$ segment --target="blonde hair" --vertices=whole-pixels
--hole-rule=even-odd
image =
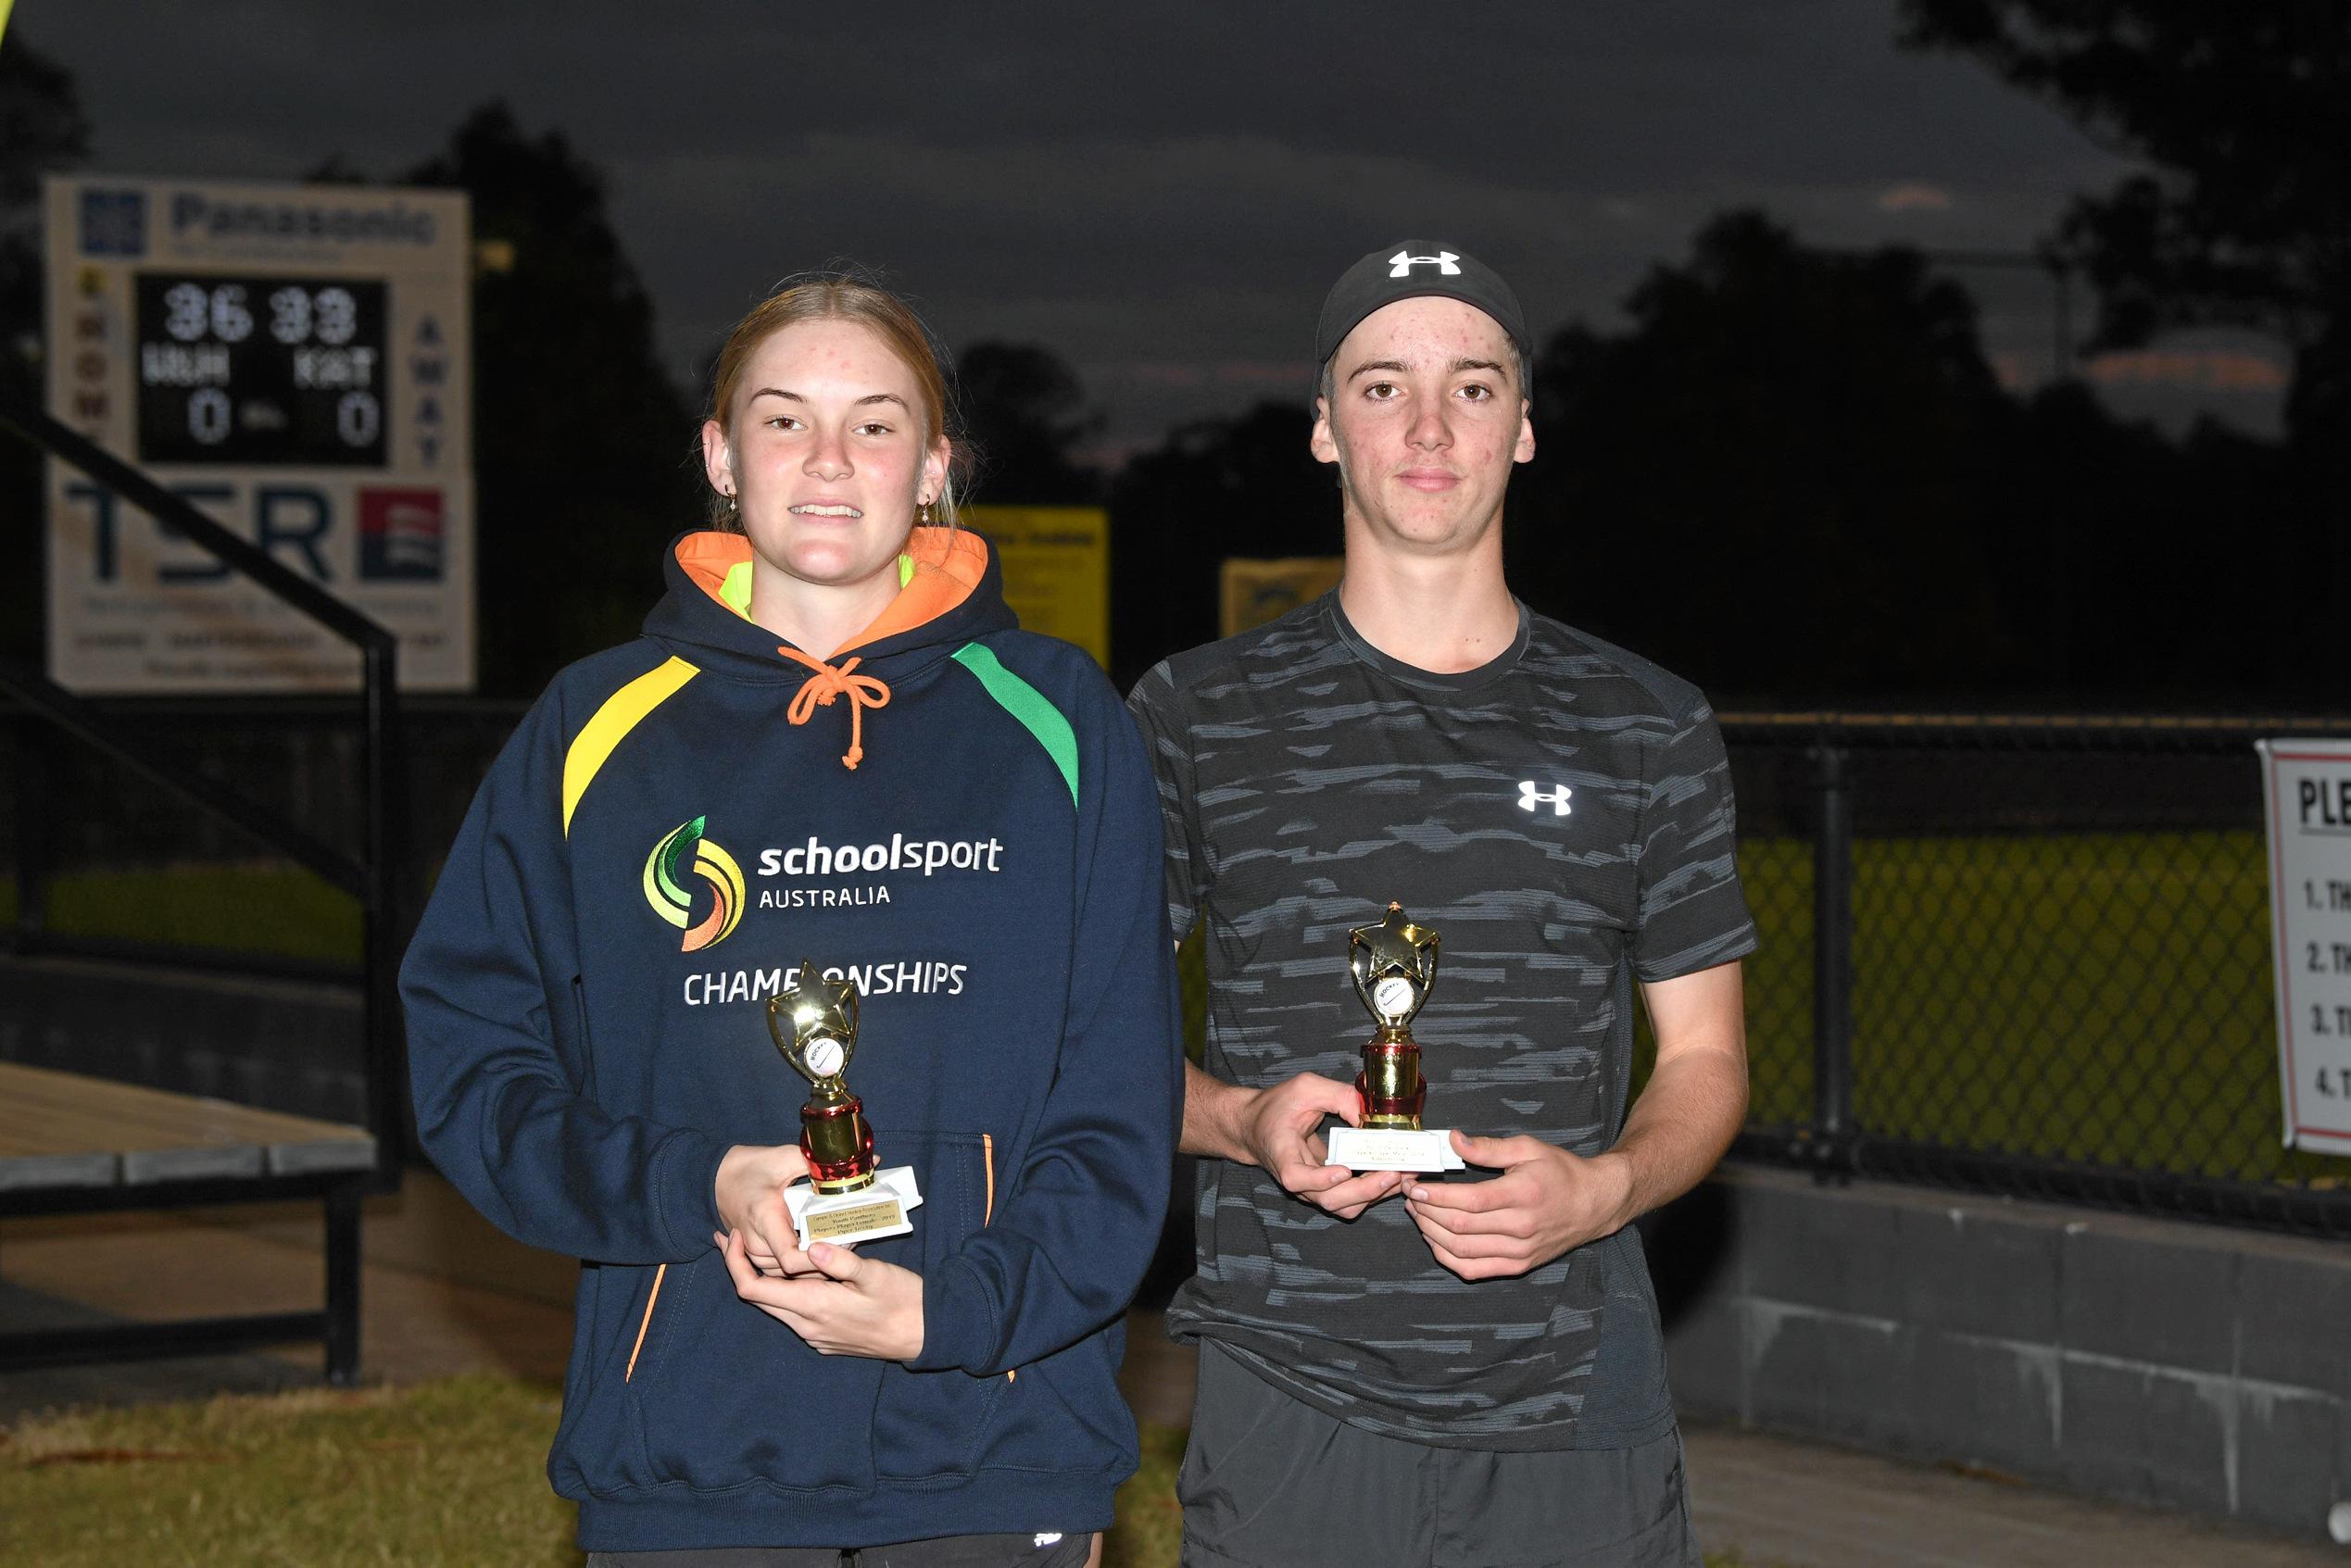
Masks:
[[[818,320],[846,320],[871,330],[914,376],[923,423],[923,450],[943,437],[949,444],[949,460],[939,494],[930,508],[937,522],[951,528],[958,524],[957,489],[968,477],[973,459],[936,339],[906,301],[858,272],[847,270],[801,274],[787,279],[734,326],[714,366],[709,418],[730,430],[731,407],[751,357],[770,337],[796,324]],[[712,526],[732,532],[740,530],[739,515],[726,506],[727,497],[713,490],[709,508]]]

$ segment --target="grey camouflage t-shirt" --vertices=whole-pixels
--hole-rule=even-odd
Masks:
[[[1148,673],[1128,699],[1153,753],[1165,813],[1171,922],[1180,935],[1203,917],[1210,994],[1206,1071],[1226,1081],[1263,1088],[1302,1071],[1351,1082],[1374,1025],[1355,996],[1346,965],[1348,929],[1378,922],[1390,899],[1443,938],[1436,982],[1413,1026],[1429,1086],[1425,1123],[1491,1135],[1529,1135],[1587,1156],[1612,1147],[1626,1108],[1638,980],[1661,981],[1738,959],[1756,945],[1735,871],[1731,786],[1716,721],[1698,690],[1641,659],[1523,609],[1515,646],[1477,671],[1437,675],[1389,659],[1355,634],[1331,594],[1259,630],[1176,657]],[[1427,1444],[1507,1450],[1633,1446],[1671,1428],[1656,1310],[1638,1235],[1628,1229],[1515,1279],[1465,1283],[1437,1263],[1400,1203],[1389,1200],[1345,1223],[1289,1196],[1257,1168],[1203,1159],[1196,1215],[1199,1268],[1169,1310],[1172,1333],[1225,1343],[1276,1386],[1356,1426]]]

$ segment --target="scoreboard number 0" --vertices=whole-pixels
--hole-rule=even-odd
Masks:
[[[337,429],[345,442],[354,447],[363,447],[376,441],[381,432],[381,413],[376,399],[371,394],[355,391],[345,395],[337,407]]]
[[[192,393],[188,400],[188,422],[190,437],[207,446],[219,445],[227,439],[232,420],[231,406],[226,395],[217,388],[204,386]]]

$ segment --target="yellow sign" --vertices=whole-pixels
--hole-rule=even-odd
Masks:
[[[1024,628],[1064,639],[1086,650],[1106,670],[1109,662],[1109,524],[1107,511],[1097,508],[975,506],[961,510],[963,523],[987,537],[1000,561],[1005,596]]]
[[[1220,636],[1232,636],[1273,620],[1336,587],[1341,576],[1344,558],[1336,557],[1255,559],[1228,558],[1223,561],[1220,579]]]

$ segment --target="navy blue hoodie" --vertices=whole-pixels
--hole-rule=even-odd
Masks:
[[[556,1490],[578,1500],[585,1549],[870,1545],[949,1535],[1106,1529],[1115,1486],[1137,1468],[1136,1428],[1115,1386],[1124,1311],[1159,1236],[1179,1112],[1181,1054],[1153,779],[1133,723],[1102,673],[1075,647],[1017,630],[987,545],[973,534],[918,529],[892,607],[823,672],[744,617],[750,557],[739,535],[688,533],[671,547],[668,592],[638,639],[559,674],[494,764],[456,841],[402,972],[419,1132],[434,1163],[486,1216],[522,1241],[584,1260],[562,1413],[548,1467]],[[882,1164],[912,1164],[925,1198],[909,1235],[860,1248],[923,1275],[924,1345],[912,1362],[821,1355],[736,1293],[714,1244],[716,1168],[728,1147],[794,1142],[808,1086],[770,1042],[761,1003],[791,983],[802,957],[858,979],[865,1002],[848,1083],[862,1098]]]

